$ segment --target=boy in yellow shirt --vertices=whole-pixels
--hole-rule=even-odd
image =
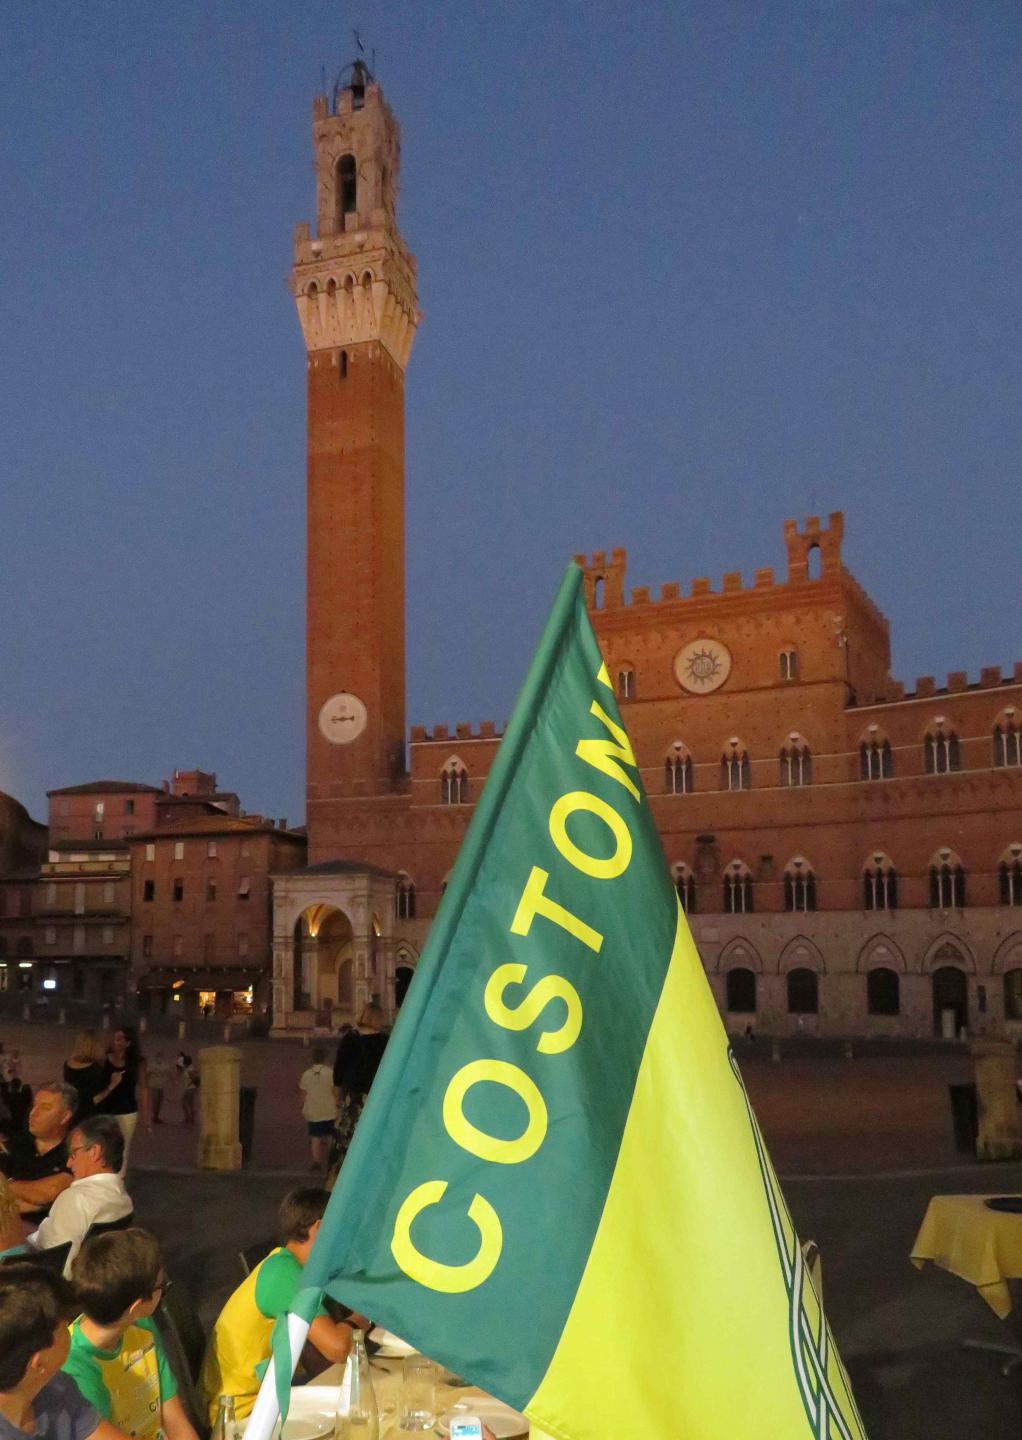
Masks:
[[[72,1279],[81,1314],[71,1327],[70,1353],[62,1369],[74,1379],[80,1391],[101,1416],[134,1440],[198,1440],[178,1393],[176,1381],[151,1318],[158,1305],[165,1282],[163,1260],[157,1240],[145,1230],[134,1228],[98,1235],[87,1241],[73,1262]]]
[[[276,1317],[289,1311],[301,1284],[303,1270],[329,1200],[329,1192],[311,1186],[293,1191],[282,1200],[279,1215],[280,1246],[258,1265],[230,1297],[217,1320],[206,1351],[199,1382],[211,1426],[216,1420],[219,1395],[234,1395],[236,1417],[242,1419],[251,1413],[271,1351],[271,1334]],[[355,1325],[368,1329],[369,1322],[359,1315],[351,1315],[348,1322],[335,1321],[322,1309],[310,1326],[308,1343],[326,1363],[343,1362],[347,1358]]]

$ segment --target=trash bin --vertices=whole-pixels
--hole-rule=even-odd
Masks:
[[[255,1106],[257,1091],[256,1087],[242,1085],[239,1089],[239,1139],[241,1147],[243,1165],[248,1164],[251,1158],[254,1134]]]
[[[949,1084],[949,1090],[956,1150],[975,1156],[978,1133],[978,1113],[977,1088],[974,1083]]]

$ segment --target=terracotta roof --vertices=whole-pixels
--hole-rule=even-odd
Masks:
[[[160,788],[142,783],[113,780],[100,780],[83,784],[53,789],[46,792],[48,796],[100,793],[146,793],[163,794]]]
[[[225,815],[201,814],[172,821],[150,831],[137,833],[130,838],[132,842],[151,841],[164,837],[173,836],[232,834],[274,834],[291,839],[305,839],[291,831],[279,829],[272,821],[259,816],[243,817],[233,817]]]

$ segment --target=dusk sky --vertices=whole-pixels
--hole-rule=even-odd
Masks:
[[[901,679],[1022,660],[1019,609],[1022,283],[1022,9],[1016,0],[669,0],[669,4],[382,2],[59,3],[6,7],[0,62],[0,786],[44,819],[46,789],[106,777],[158,783],[176,767],[210,769],[252,809],[303,822],[305,354],[287,279],[295,222],[314,218],[310,114],[313,96],[353,55],[356,24],[402,127],[401,230],[418,259],[423,320],[407,374],[408,722],[506,719],[563,568],[576,551],[627,546],[629,587],[783,565],[782,521],[844,509],[846,562],[892,622],[895,674]]]

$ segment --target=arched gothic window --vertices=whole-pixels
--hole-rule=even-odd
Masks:
[[[1022,906],[1022,844],[1014,843],[1004,853],[998,866],[999,892],[1000,904],[1010,906]]]
[[[798,653],[793,647],[780,652],[779,659],[779,672],[781,681],[791,681],[798,678]]]
[[[996,723],[993,732],[993,763],[995,767],[1022,767],[1022,733],[1017,722],[1015,709],[1005,711]]]
[[[809,785],[812,779],[812,769],[811,752],[808,745],[801,736],[793,732],[780,752],[780,786],[785,787],[795,787]]]
[[[697,914],[697,894],[695,878],[688,866],[680,862],[672,866],[672,875],[682,908],[687,915]]]
[[[339,228],[344,228],[344,216],[357,213],[357,167],[354,155],[349,153],[341,156],[337,163],[337,197]]]
[[[454,756],[445,766],[441,775],[441,804],[454,805],[469,803],[469,779],[467,770],[463,763]]]
[[[924,744],[924,762],[926,774],[942,774],[960,770],[960,748],[957,733],[940,717],[927,733]]]
[[[416,914],[416,892],[414,884],[406,872],[401,871],[398,874],[395,892],[395,914],[397,919],[401,920],[414,919]]]
[[[816,886],[816,879],[811,867],[802,857],[796,857],[787,866],[784,873],[784,892],[785,910],[789,912],[800,912],[815,911],[817,907]]]
[[[742,861],[732,861],[725,871],[723,886],[723,907],[726,914],[752,913],[754,908],[753,893],[753,882],[751,874]]]
[[[726,1006],[728,1013],[755,1014],[757,1007],[757,988],[755,971],[739,967],[728,971],[726,978]]]
[[[897,909],[897,874],[888,857],[880,851],[871,857],[863,871],[863,908],[870,911],[883,911]]]
[[[805,968],[797,968],[788,972],[786,980],[788,1014],[818,1014],[818,978],[816,972]]]
[[[894,774],[892,749],[888,739],[875,732],[863,738],[859,747],[860,779],[868,781],[891,778]]]
[[[900,1011],[900,980],[896,971],[885,967],[877,967],[869,971],[867,977],[867,1010],[870,1015],[898,1015]]]
[[[725,746],[721,761],[721,789],[736,791],[749,789],[751,784],[751,768],[748,754],[742,742],[736,737],[732,737]]]
[[[962,908],[965,904],[965,871],[958,856],[950,850],[943,849],[934,856],[929,870],[930,890],[930,904],[932,908],[941,909]]]
[[[693,791],[693,764],[690,754],[681,742],[675,742],[667,753],[665,760],[665,791],[669,794],[687,794]]]
[[[619,668],[617,676],[617,692],[620,700],[631,700],[635,698],[635,672],[633,666],[625,664]]]

